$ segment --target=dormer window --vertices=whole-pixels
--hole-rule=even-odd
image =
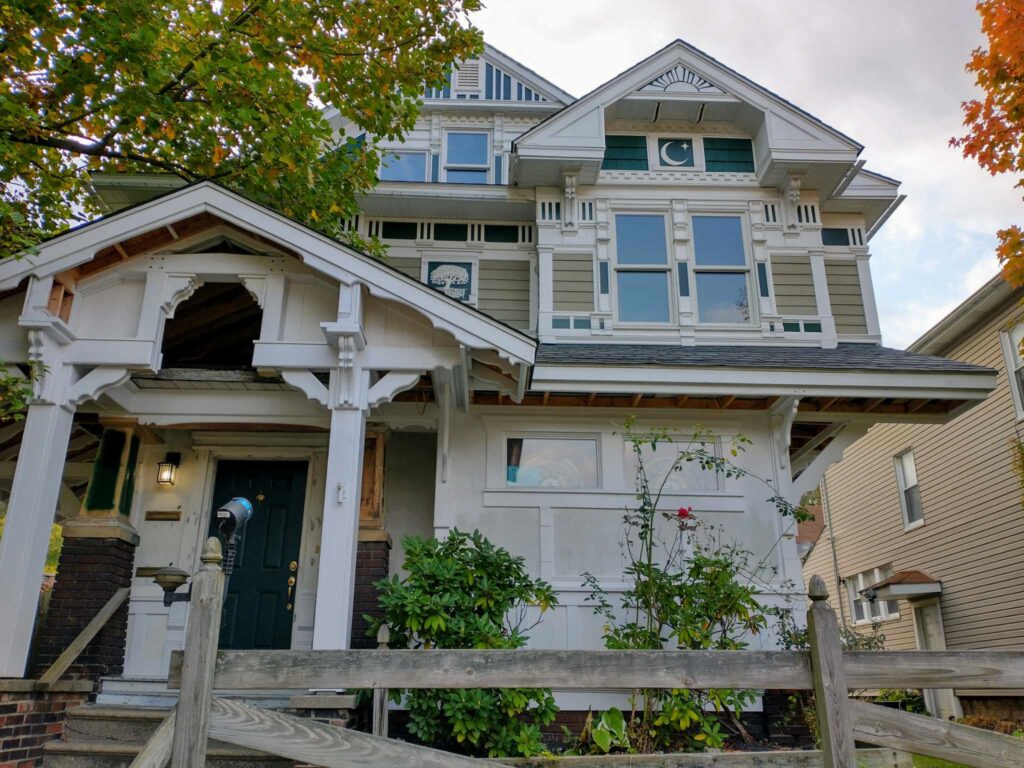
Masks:
[[[749,293],[750,272],[742,220],[739,216],[717,216],[704,215],[693,217],[694,267],[698,322],[706,324],[748,324],[751,320]]]
[[[669,297],[670,269],[667,246],[666,217],[661,214],[617,214],[615,220],[616,278],[615,282],[617,313],[619,322],[640,323],[668,323],[671,319],[671,307]]]
[[[444,166],[445,170],[445,181],[452,183],[475,184],[487,184],[490,165],[490,135],[485,132],[475,132],[451,131],[446,134]]]

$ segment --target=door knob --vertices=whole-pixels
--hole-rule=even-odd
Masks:
[[[288,589],[287,590],[287,597],[290,602],[292,594],[296,581],[295,576],[290,576],[287,582]]]
[[[292,560],[289,564],[289,571],[293,573],[296,572],[297,568],[297,561]]]

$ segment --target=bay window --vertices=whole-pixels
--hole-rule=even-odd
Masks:
[[[487,184],[490,164],[489,134],[484,132],[453,132],[446,133],[445,154],[445,181],[450,183]]]
[[[672,319],[669,298],[670,269],[666,230],[666,217],[661,214],[616,214],[615,219],[615,279],[618,320],[623,322],[646,323],[668,323]]]
[[[692,217],[697,314],[699,322],[710,324],[748,324],[751,320],[749,292],[749,267],[745,237],[741,217],[702,215]]]

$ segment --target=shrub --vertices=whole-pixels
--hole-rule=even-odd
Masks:
[[[522,647],[528,639],[526,634],[540,619],[525,627],[530,607],[542,614],[557,602],[550,585],[528,575],[523,559],[495,546],[477,531],[469,534],[454,529],[444,540],[409,537],[403,540],[406,575],[378,583],[383,619],[390,627],[393,647],[464,649],[509,649]],[[549,689],[429,689],[392,692],[397,701],[403,701],[409,713],[409,732],[429,745],[474,755],[499,756],[531,756],[543,751],[540,728],[553,720],[557,710]],[[371,620],[373,635],[383,622]]]

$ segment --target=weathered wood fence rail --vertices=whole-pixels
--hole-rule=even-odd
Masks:
[[[900,688],[1024,689],[1024,652],[843,652],[834,612],[828,607],[823,581],[812,578],[808,618],[811,652],[763,651],[561,651],[385,650],[343,651],[216,651],[218,623],[220,571],[204,553],[204,566],[194,580],[192,593],[211,597],[193,604],[185,651],[172,656],[169,686],[181,688],[174,732],[174,768],[202,765],[208,734],[227,742],[330,768],[365,768],[489,765],[479,761],[212,698],[213,689],[367,689],[534,687],[563,689],[706,688],[789,689],[814,690],[825,768],[856,768],[855,740],[953,761],[980,768],[1024,767],[1024,740],[848,699],[849,689]],[[154,736],[152,755],[133,764],[133,768],[163,768],[171,754],[165,727],[161,745]]]

